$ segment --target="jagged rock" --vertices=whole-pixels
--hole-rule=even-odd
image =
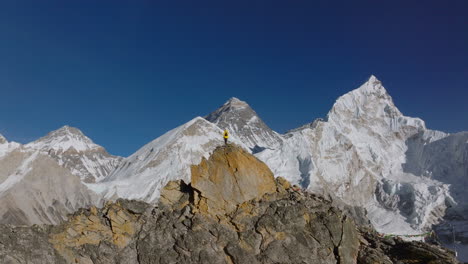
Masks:
[[[7,264],[21,264],[25,263],[44,264],[53,263],[62,264],[67,263],[54,248],[52,244],[48,242],[48,235],[50,231],[50,227],[42,227],[35,225],[28,227],[15,227],[8,225],[0,225],[0,263]]]
[[[181,180],[171,181],[161,190],[161,196],[159,202],[165,205],[172,206],[175,208],[181,208],[188,204],[189,200],[189,195],[188,190],[190,187]]]
[[[99,211],[95,206],[85,211],[84,209],[72,215],[67,222],[52,229],[49,236],[49,241],[60,255],[66,259],[69,263],[80,263],[92,260],[92,255],[84,258],[81,253],[89,251],[92,253],[95,249],[87,250],[94,247],[101,247],[101,243],[106,243],[107,248],[112,250],[120,250],[125,248],[134,241],[134,238],[141,226],[140,216],[145,210],[147,206],[145,203],[133,201],[118,200],[116,203],[108,203]]]
[[[229,145],[216,148],[208,160],[203,159],[199,165],[191,167],[192,177],[192,187],[199,193],[198,201],[200,209],[208,213],[217,214],[229,213],[236,209],[237,205],[246,201],[261,197],[267,193],[273,193],[277,190],[273,174],[265,164],[241,148],[230,143]]]

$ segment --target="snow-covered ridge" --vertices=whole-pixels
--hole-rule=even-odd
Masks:
[[[57,130],[50,132],[45,136],[33,142],[24,145],[23,151],[38,151],[55,159],[59,165],[69,169],[71,173],[80,177],[82,181],[87,183],[94,182],[104,179],[108,174],[116,168],[122,157],[113,156],[107,153],[103,147],[96,144],[89,138],[82,133],[79,129],[72,127],[66,125]]]
[[[99,145],[94,144],[94,142],[83,134],[79,129],[68,126],[64,126],[57,130],[53,131],[49,133],[45,136],[33,142],[26,144],[24,147],[39,150],[53,150],[63,152],[72,149],[79,152],[101,148]]]
[[[159,196],[160,189],[170,180],[183,179],[188,183],[190,180],[190,166],[199,163],[203,157],[208,158],[211,152],[218,146],[224,144],[222,137],[222,130],[215,125],[200,117],[196,117],[188,122],[168,132],[142,147],[135,153],[122,161],[119,167],[110,175],[102,181],[96,184],[88,184],[88,187],[110,199],[121,197],[129,199],[135,199],[144,200],[148,202],[154,202]],[[248,149],[243,143],[234,137],[230,137],[229,141],[235,143]]]

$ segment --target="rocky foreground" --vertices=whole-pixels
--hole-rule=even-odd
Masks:
[[[159,204],[155,206],[136,201],[118,200],[101,208],[82,209],[69,217],[65,223],[55,226],[16,227],[5,225],[0,226],[0,263],[83,263],[87,264],[112,263],[291,263],[458,263],[450,250],[420,242],[406,242],[397,238],[384,238],[368,227],[357,225],[351,215],[339,209],[328,200],[302,191],[282,178],[275,179],[266,165],[245,151],[233,145],[217,148],[208,160],[204,160],[197,166],[192,166],[192,182],[190,186],[181,181],[172,181],[162,190]]]

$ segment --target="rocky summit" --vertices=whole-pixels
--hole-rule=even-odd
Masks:
[[[161,196],[158,205],[120,199],[101,208],[82,209],[70,216],[66,222],[55,226],[14,227],[7,225],[0,225],[0,263],[82,263],[86,264],[115,263],[229,263],[373,263],[458,263],[453,253],[436,245],[419,242],[406,242],[398,238],[382,237],[369,227],[357,225],[351,214],[339,209],[330,201],[310,193],[304,192],[281,177],[275,179],[266,165],[236,145],[227,145],[215,149],[209,159],[203,159],[200,164],[191,168],[192,184],[186,184],[183,180],[169,182],[161,192]]]
[[[196,201],[201,209],[206,212],[224,214],[236,210],[238,204],[260,197],[268,193],[274,193],[276,189],[275,182],[273,174],[265,164],[244,150],[233,145],[217,148],[211,156],[209,160],[203,159],[199,165],[191,167],[192,183],[193,189],[197,191]]]

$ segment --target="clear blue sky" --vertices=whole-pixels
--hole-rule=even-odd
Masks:
[[[112,154],[129,155],[151,140],[196,116],[203,116],[216,109],[232,96],[247,101],[274,130],[283,132],[326,115],[337,97],[357,87],[373,74],[380,78],[403,114],[423,118],[429,128],[452,132],[468,130],[468,0],[439,1],[227,1],[86,1],[23,1],[0,2],[0,134],[24,144],[66,124],[77,127]]]

